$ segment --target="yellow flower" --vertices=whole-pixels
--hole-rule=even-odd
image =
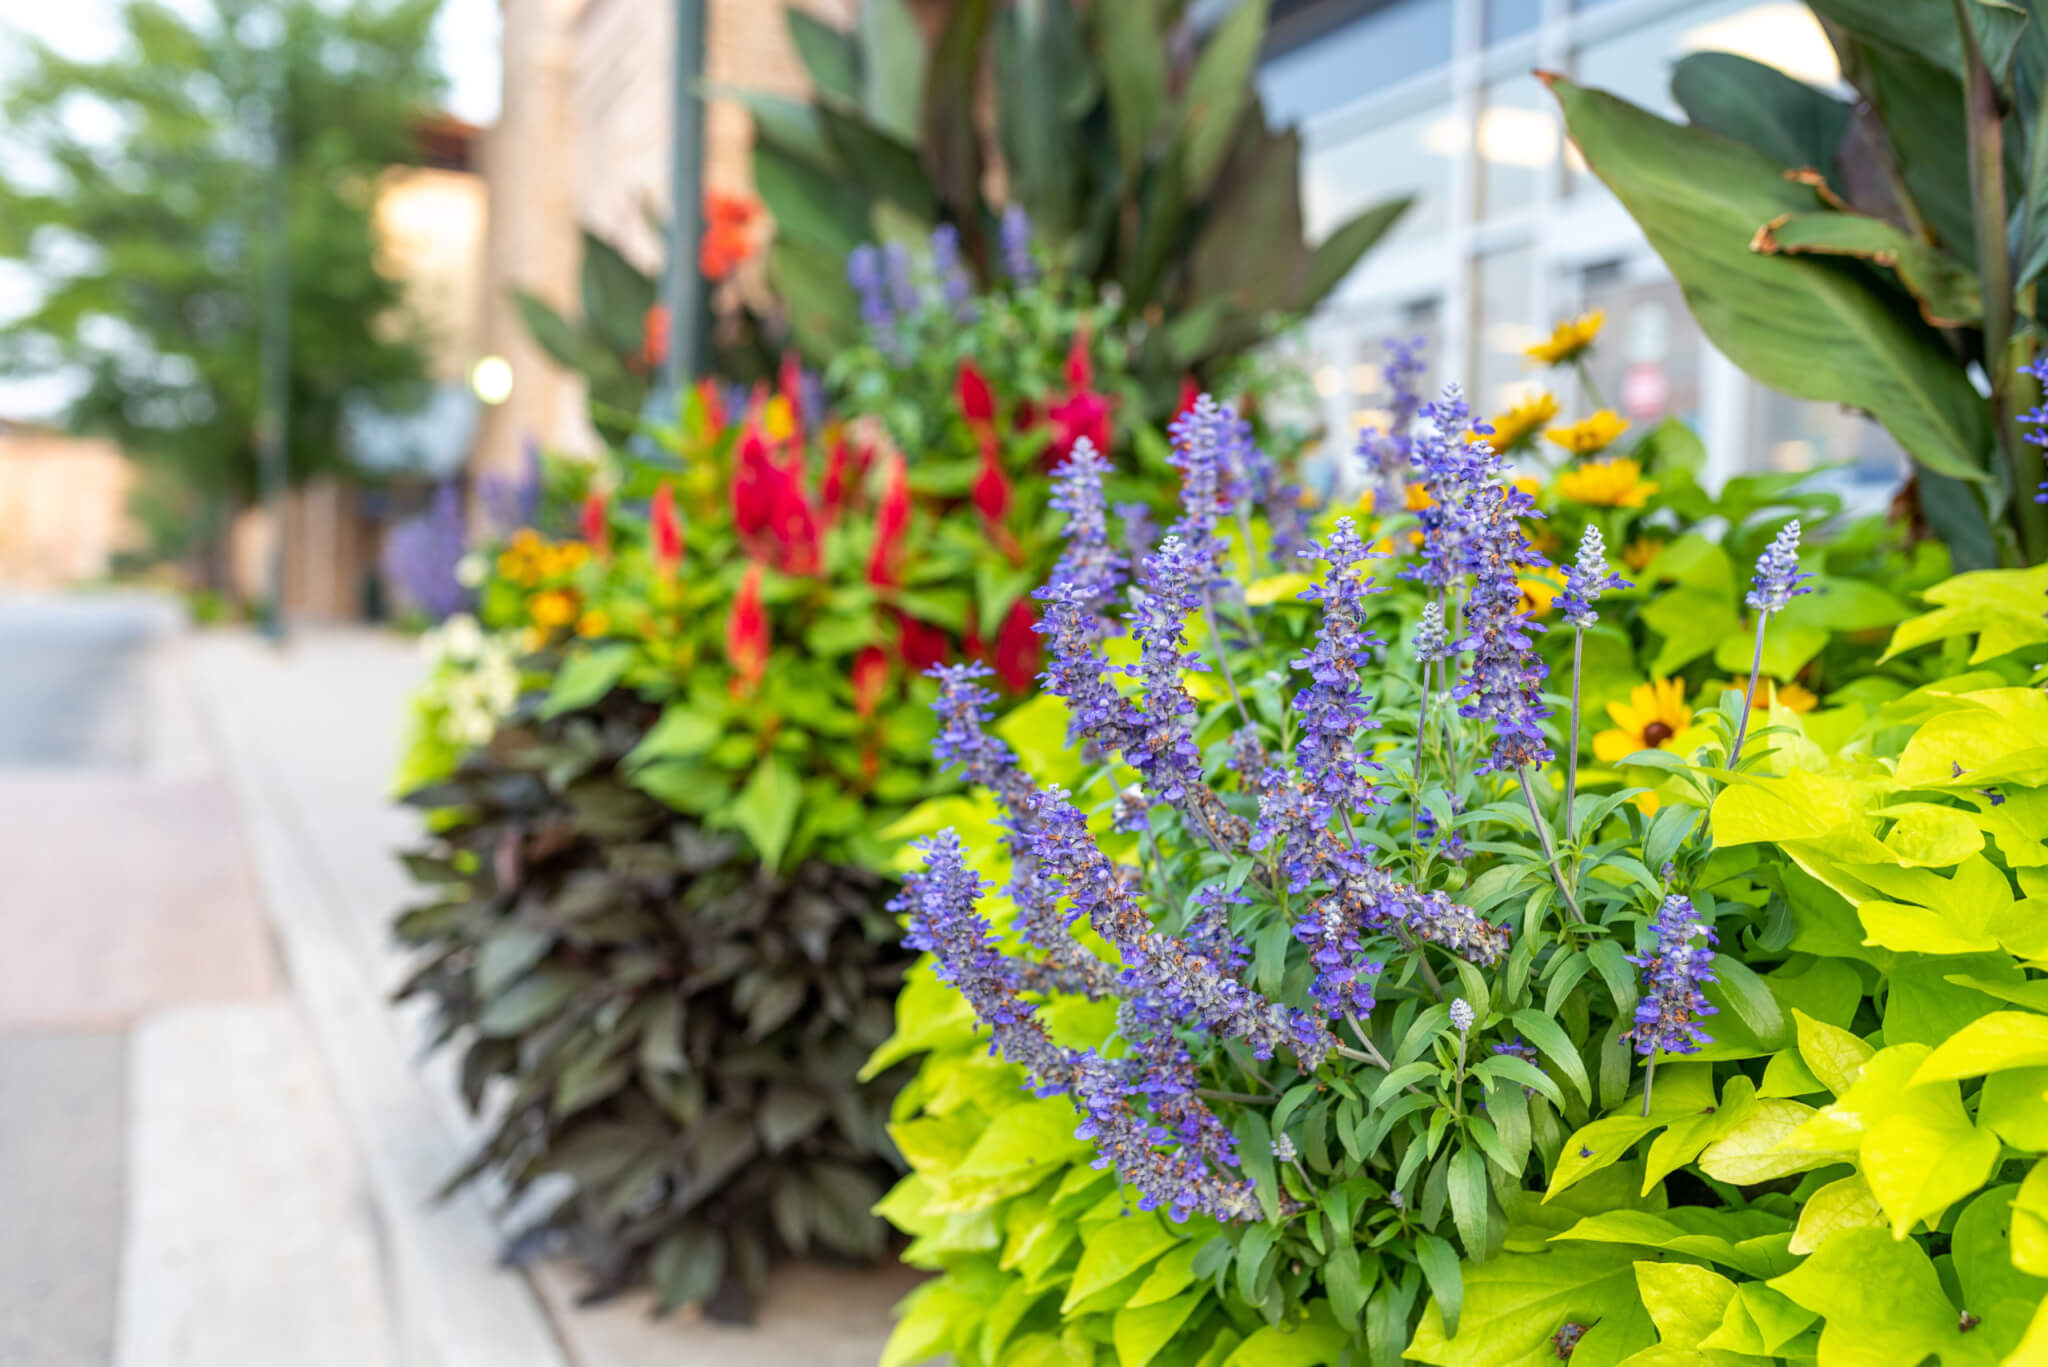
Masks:
[[[1548,430],[1545,435],[1553,443],[1576,455],[1585,456],[1596,454],[1611,445],[1631,424],[1611,409],[1603,409],[1576,423]]]
[[[795,432],[796,423],[793,409],[786,397],[778,394],[768,399],[763,406],[762,427],[765,435],[771,440],[779,443],[788,440]]]
[[[1550,611],[1556,596],[1561,590],[1558,584],[1541,578],[1525,577],[1517,581],[1521,593],[1520,610],[1525,617],[1542,617]]]
[[[1642,480],[1639,463],[1628,459],[1614,459],[1577,466],[1562,473],[1556,483],[1556,493],[1567,499],[1594,506],[1640,508],[1659,487],[1657,482]]]
[[[529,613],[535,625],[550,630],[568,625],[577,618],[577,606],[575,597],[567,591],[559,589],[549,589],[534,596],[529,605]]]
[[[1663,679],[1635,686],[1627,703],[1609,703],[1606,710],[1618,729],[1599,732],[1593,739],[1594,754],[1602,763],[1616,764],[1638,750],[1665,748],[1692,726],[1693,711],[1685,702],[1682,681]]]
[[[608,613],[599,607],[584,611],[577,620],[575,629],[578,635],[587,638],[594,638],[606,635],[610,628],[610,618]]]
[[[1758,688],[1750,703],[1753,711],[1768,711],[1774,697],[1776,703],[1795,713],[1801,714],[1813,711],[1819,702],[1817,696],[1796,682],[1784,683],[1767,678],[1759,680]],[[1739,693],[1747,691],[1749,683],[1747,676],[1739,676],[1723,686]]]
[[[1558,405],[1556,398],[1546,392],[1540,392],[1489,419],[1493,432],[1490,443],[1497,452],[1508,452],[1524,444],[1534,433],[1557,415]]]
[[[1404,494],[1404,509],[1409,512],[1420,512],[1433,506],[1433,500],[1424,484],[1418,482],[1407,484]]]
[[[1547,365],[1557,365],[1574,360],[1591,346],[1597,337],[1604,321],[1604,312],[1594,311],[1577,318],[1559,321],[1548,340],[1526,349],[1526,356]]]
[[[571,572],[588,562],[590,555],[590,546],[579,540],[570,540],[559,544],[556,549],[557,560],[562,572]]]
[[[1651,538],[1637,538],[1629,543],[1622,552],[1622,560],[1633,571],[1640,572],[1646,569],[1664,549],[1665,542]]]
[[[542,549],[544,544],[541,537],[533,528],[520,528],[511,538],[510,544],[513,551],[525,554],[532,554]]]

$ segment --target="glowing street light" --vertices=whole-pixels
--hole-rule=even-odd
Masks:
[[[477,398],[486,405],[495,406],[502,404],[510,397],[514,386],[514,377],[512,368],[506,359],[497,355],[486,355],[476,362],[470,374],[470,385]]]

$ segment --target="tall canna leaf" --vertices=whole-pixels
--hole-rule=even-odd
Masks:
[[[1701,130],[1676,125],[1618,99],[1546,73],[1572,136],[1593,168],[1627,208],[1682,287],[1702,329],[1714,344],[1751,375],[1795,397],[1845,403],[1872,412],[1922,466],[1957,479],[1983,483],[1992,440],[1984,404],[1937,334],[1898,302],[1899,297],[1859,270],[1812,258],[1759,254],[1750,248],[1757,229],[1777,216],[1817,208],[1811,191],[1785,180],[1780,169],[1757,151]]]
[[[815,88],[820,92],[850,104],[859,104],[862,87],[861,52],[854,35],[828,24],[798,6],[785,6],[785,17],[792,42]]]
[[[1259,51],[1266,31],[1268,0],[1249,0],[1235,7],[1215,30],[1198,57],[1184,93],[1181,150],[1188,194],[1197,198],[1207,194],[1230,149],[1236,128],[1248,104],[1256,97],[1253,83]]]
[[[1786,168],[1812,167],[1832,180],[1837,156],[1853,113],[1849,105],[1759,62],[1730,53],[1698,51],[1679,60],[1672,73],[1671,93],[1693,124],[1751,146]]]
[[[985,40],[991,15],[991,0],[962,0],[954,7],[929,59],[922,108],[923,164],[940,203],[961,232],[967,256],[986,274],[989,258],[982,222],[980,187],[982,160],[975,106]]]

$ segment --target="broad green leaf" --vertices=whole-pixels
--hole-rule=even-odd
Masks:
[[[1517,1028],[1544,1056],[1561,1070],[1589,1105],[1592,1100],[1592,1086],[1581,1056],[1569,1036],[1550,1016],[1529,1007],[1512,1013],[1510,1019]]]
[[[1552,76],[1547,78],[1562,107],[1570,135],[1593,169],[1624,204],[1679,282],[1705,335],[1742,369],[1793,396],[1848,404],[1872,412],[1921,464],[1957,479],[1979,480],[1991,440],[1983,402],[1932,328],[1895,310],[1873,280],[1820,261],[1755,254],[1748,245],[1758,226],[1784,214],[1813,208],[1811,192],[1784,179],[1781,167],[1752,149],[1697,129],[1679,127],[1606,94]]]
[[[1171,1248],[1158,1262],[1130,1298],[1127,1306],[1134,1308],[1152,1305],[1175,1297],[1194,1282],[1193,1264],[1200,1250],[1196,1240],[1187,1240]]]
[[[1811,1154],[1784,1151],[1783,1144],[1813,1113],[1813,1109],[1798,1102],[1784,1099],[1761,1099],[1742,1121],[1704,1151],[1697,1162],[1701,1170],[1717,1180],[1742,1185],[1759,1183],[1821,1165]]]
[[[1810,254],[1854,257],[1894,270],[1914,298],[1926,323],[1935,327],[1960,327],[1977,323],[1982,313],[1981,291],[1975,273],[1957,259],[1886,221],[1856,214],[1827,211],[1785,214],[1759,228],[1751,249],[1768,254]]]
[[[2048,1067],[2025,1067],[1998,1071],[1987,1077],[1978,1098],[1977,1120],[1979,1124],[1993,1131],[2008,1145],[2016,1149],[2033,1152],[2048,1152]]]
[[[794,771],[781,757],[771,756],[758,765],[728,814],[730,820],[749,840],[766,865],[773,866],[779,862],[792,832],[802,797],[801,783]]]
[[[1646,1134],[1663,1126],[1663,1120],[1631,1115],[1613,1115],[1596,1120],[1581,1128],[1567,1140],[1552,1175],[1544,1200],[1551,1201],[1574,1184],[1618,1161]]]
[[[971,1151],[961,1161],[957,1173],[968,1176],[1001,1176],[1027,1169],[1049,1170],[1046,1165],[1062,1165],[1091,1148],[1088,1141],[1074,1138],[1080,1119],[1072,1102],[1064,1097],[1033,1098],[1005,1108],[992,1117]]]
[[[1799,1054],[1816,1078],[1838,1097],[1846,1093],[1856,1080],[1863,1066],[1876,1052],[1873,1046],[1847,1031],[1814,1019],[1803,1012],[1794,1010],[1794,1020],[1797,1028]]]
[[[486,1037],[509,1037],[524,1034],[551,1018],[574,997],[594,981],[588,971],[545,965],[516,983],[486,1004],[477,1019],[477,1030]]]
[[[1788,169],[1811,167],[1829,174],[1851,115],[1851,106],[1758,61],[1730,53],[1709,51],[1688,53],[1673,68],[1670,83],[1672,95],[1692,123],[1755,148],[1777,164]]]
[[[1961,635],[1979,636],[1970,663],[1980,663],[2028,646],[2048,641],[2048,620],[2042,612],[2043,593],[2048,593],[2048,565],[2019,570],[1980,570],[1954,575],[1922,593],[1925,599],[1939,605],[1936,610],[1904,621],[1897,627],[1883,658],[1888,659],[1915,647]]]
[[[1627,1247],[1577,1244],[1557,1247],[1540,1254],[1506,1254],[1465,1270],[1463,1312],[1455,1333],[1447,1330],[1439,1305],[1428,1304],[1405,1357],[1445,1367],[1532,1367],[1555,1358],[1549,1340],[1566,1321],[1589,1324],[1622,1319],[1640,1310],[1633,1265],[1636,1257]]]
[[[633,661],[634,647],[623,643],[605,646],[572,656],[560,670],[541,710],[542,719],[551,719],[593,704],[610,691]]]
[[[1891,1222],[1893,1237],[1904,1238],[1922,1218],[1932,1227],[1946,1208],[1979,1188],[1989,1177],[2001,1151],[1997,1136],[1972,1125],[1951,1087],[1939,1103],[1888,1116],[1867,1128],[1859,1160],[1866,1183]]]
[[[859,7],[856,28],[860,48],[861,106],[873,123],[908,144],[918,139],[926,60],[925,42],[916,17],[906,0],[867,0]]]
[[[1770,1286],[1825,1319],[1820,1344],[1821,1360],[1833,1367],[1899,1367],[1936,1354],[1944,1364],[1972,1360],[1955,1356],[1968,1341],[1957,1334],[1958,1309],[1950,1302],[1927,1255],[1913,1242],[1895,1242],[1884,1230],[1849,1229],[1829,1239],[1797,1269],[1770,1282]]]
[[[1750,1357],[1776,1355],[1815,1322],[1815,1315],[1760,1281],[1740,1284],[1719,1328],[1699,1343],[1700,1349],[1741,1353]]]
[[[1196,1293],[1140,1307],[1128,1306],[1116,1312],[1112,1320],[1111,1333],[1119,1367],[1145,1367],[1174,1337],[1204,1298],[1202,1294]]]
[[[1109,1222],[1085,1235],[1083,1250],[1064,1298],[1062,1312],[1148,1266],[1184,1237],[1171,1231],[1155,1212],[1142,1212]]]
[[[656,723],[626,757],[625,767],[633,768],[662,759],[695,757],[708,751],[724,734],[724,728],[718,719],[707,714],[686,698],[678,698],[667,705]]]
[[[2000,782],[2015,782],[2035,787],[2048,782],[2048,699],[2032,687],[1980,690],[1957,698],[1955,708],[1929,720],[1910,738],[1897,763],[1894,780],[1897,787],[1978,788]]]
[[[1101,29],[1094,48],[1101,54],[1118,154],[1126,185],[1135,188],[1147,149],[1163,115],[1168,95],[1167,46],[1162,37],[1158,0],[1131,0],[1127,3],[1092,8],[1090,17]]]
[[[1687,1115],[1672,1118],[1667,1129],[1654,1140],[1646,1156],[1642,1194],[1647,1196],[1656,1184],[1676,1169],[1695,1160],[1708,1146],[1737,1128],[1754,1108],[1757,1099],[1754,1085],[1739,1073],[1728,1081],[1718,1105]]]
[[[1576,1241],[1638,1245],[1723,1264],[1754,1277],[1767,1277],[1789,1269],[1792,1262],[1783,1249],[1789,1237],[1783,1219],[1761,1210],[1730,1211],[1710,1208],[1680,1207],[1666,1211],[1614,1210],[1587,1217],[1553,1238],[1554,1242]]]
[[[1790,1252],[1802,1255],[1809,1254],[1820,1248],[1828,1239],[1847,1229],[1886,1229],[1884,1214],[1861,1176],[1849,1176],[1831,1182],[1812,1193],[1803,1204],[1790,1246]]]
[[[1882,840],[1906,866],[1948,868],[1980,852],[1985,847],[1984,829],[1971,813],[1930,803],[1906,803],[1889,807],[1886,814],[1896,818],[1893,827]]]
[[[1292,311],[1305,315],[1313,312],[1357,264],[1362,257],[1405,215],[1415,202],[1414,196],[1403,196],[1373,203],[1330,231],[1314,249],[1300,290],[1293,302]]]
[[[1189,198],[1199,200],[1206,196],[1232,144],[1247,103],[1255,97],[1254,74],[1267,23],[1268,0],[1249,0],[1234,7],[1212,31],[1198,56],[1185,88],[1181,143]]]
[[[783,11],[793,45],[815,88],[819,91],[850,103],[860,99],[860,51],[852,35],[831,25],[798,7],[790,6]]]
[[[1223,1361],[1223,1367],[1321,1367],[1338,1362],[1351,1345],[1351,1335],[1335,1323],[1326,1301],[1311,1305],[1308,1315],[1298,1322],[1262,1327],[1244,1340]]]
[[[2048,1066],[2048,1016],[2028,1012],[1996,1011],[1964,1026],[1957,1035],[1934,1050],[1919,1067],[1912,1078],[1915,1085],[1971,1077],[2009,1069]]]
[[[1701,1340],[1718,1330],[1736,1293],[1736,1283],[1708,1269],[1684,1264],[1638,1262],[1634,1268],[1640,1297],[1659,1333],[1662,1346],[1672,1349],[1698,1349]]]
[[[2011,1261],[2018,1270],[2032,1276],[2048,1276],[2048,1158],[2036,1162],[2020,1185],[2014,1197],[2011,1213]]]

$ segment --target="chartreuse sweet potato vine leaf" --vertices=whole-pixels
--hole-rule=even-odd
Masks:
[[[1958,574],[1924,591],[1922,597],[1938,606],[1934,611],[1909,618],[1897,627],[1883,658],[1887,660],[1916,647],[1959,636],[1974,635],[1978,638],[1969,660],[1974,665],[2028,646],[2048,643],[2048,617],[2043,614],[2044,594],[2048,594],[2048,564],[2020,570],[1984,570]]]
[[[1447,1333],[1439,1307],[1429,1304],[1406,1355],[1410,1360],[1448,1367],[1555,1367],[1557,1360],[1551,1337],[1567,1322],[1596,1327],[1608,1321],[1632,1322],[1643,1315],[1635,1274],[1636,1251],[1623,1246],[1563,1244],[1541,1254],[1507,1254],[1464,1269],[1463,1308],[1455,1335]],[[1631,1335],[1637,1348],[1654,1343],[1654,1333],[1646,1335],[1637,1327]]]

